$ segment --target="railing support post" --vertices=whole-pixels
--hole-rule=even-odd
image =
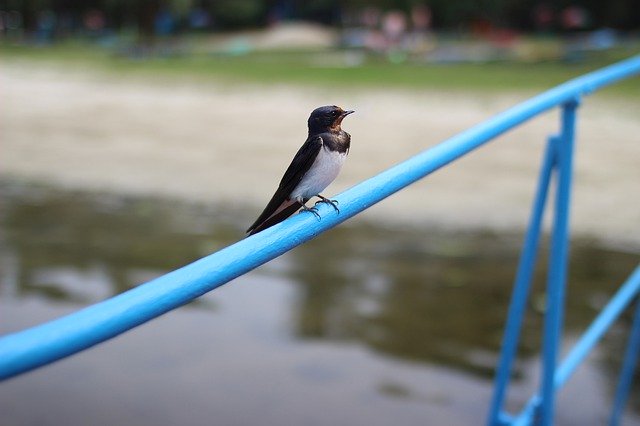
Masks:
[[[562,332],[566,281],[568,266],[569,242],[569,221],[575,127],[576,110],[579,104],[577,99],[566,103],[562,107],[562,128],[560,138],[560,142],[557,147],[557,184],[547,285],[547,303],[545,315],[543,345],[543,357],[541,403],[539,414],[540,426],[552,426],[554,417],[556,388],[554,381]]]
[[[501,418],[506,392],[512,369],[513,362],[516,357],[522,323],[530,290],[531,283],[536,262],[543,218],[551,175],[556,163],[556,154],[559,137],[551,136],[547,142],[543,158],[531,214],[520,257],[512,294],[509,309],[495,381],[493,398],[491,402],[487,424],[491,426],[504,424]]]
[[[621,369],[610,421],[610,426],[618,426],[620,422],[632,383],[633,375],[640,353],[640,298],[638,298],[636,304],[632,327],[631,328],[624,360]]]

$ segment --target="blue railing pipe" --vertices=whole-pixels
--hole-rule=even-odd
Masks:
[[[603,309],[567,355],[557,370],[555,380],[555,385],[559,387],[563,386],[586,357],[613,324],[629,306],[636,295],[640,294],[640,265],[638,265],[632,273]],[[640,326],[638,322],[640,315],[637,314],[640,310],[636,308],[636,318],[631,329],[631,339],[640,337],[638,326]],[[631,377],[632,373],[627,376]]]
[[[309,213],[296,215],[284,222],[179,269],[119,295],[66,316],[32,328],[0,338],[0,379],[5,379],[65,357],[104,341],[182,305],[228,282],[346,220],[387,197],[540,113],[634,74],[640,73],[640,55],[629,59],[569,81],[518,105],[355,186],[336,197],[340,205],[340,214],[324,204],[319,207],[320,221]]]
[[[519,338],[530,290],[541,235],[542,223],[551,177],[556,161],[556,153],[560,139],[556,136],[552,136],[548,139],[540,170],[539,180],[533,202],[531,215],[518,265],[506,323],[501,354],[496,372],[494,392],[489,411],[487,425],[495,425],[500,423],[501,407],[503,406],[514,360],[516,356]]]
[[[579,365],[622,313],[640,293],[640,264],[632,273],[612,298],[602,310],[557,369],[554,380],[554,384],[557,390],[567,381]],[[621,416],[622,408],[627,397],[634,366],[633,362],[640,345],[640,316],[637,310],[630,338],[632,344],[628,347],[620,378],[624,377],[619,386],[619,392],[614,403],[611,426],[614,426]],[[534,424],[532,420],[541,404],[541,395],[535,395],[530,399],[522,410],[509,424],[513,426],[529,426]]]
[[[555,392],[554,379],[562,333],[569,244],[569,215],[572,177],[572,166],[575,126],[575,118],[578,101],[572,100],[562,106],[562,129],[559,142],[557,146],[557,189],[555,195],[555,211],[552,235],[547,286],[547,305],[545,312],[543,347],[542,402],[540,413],[540,426],[551,426],[554,418]]]
[[[640,353],[640,298],[636,297],[636,307],[626,352],[620,372],[610,422],[610,426],[619,426],[626,403],[631,387],[635,369],[637,364]],[[638,282],[640,285],[640,274],[639,272]],[[640,272],[640,268],[637,269]]]

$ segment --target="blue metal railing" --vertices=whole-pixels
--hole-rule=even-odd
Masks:
[[[213,254],[114,297],[53,321],[0,338],[0,379],[6,379],[55,361],[102,342],[180,306],[218,287],[297,246],[359,213],[378,202],[544,111],[559,106],[563,109],[560,134],[550,138],[544,158],[537,192],[514,287],[488,421],[489,425],[530,424],[536,419],[543,425],[553,424],[555,393],[604,332],[640,292],[640,266],[603,311],[564,363],[558,368],[557,358],[563,319],[564,293],[567,269],[569,213],[574,132],[576,112],[581,97],[607,85],[640,73],[640,55],[629,59],[569,81],[520,104],[401,163],[355,186],[336,197],[340,204],[340,214],[325,204],[319,206],[320,221],[311,214],[300,214],[249,238],[244,239]],[[502,411],[512,364],[517,350],[519,333],[534,266],[547,194],[554,172],[557,183],[548,288],[548,307],[545,317],[542,384],[539,395],[535,396],[517,417]],[[616,424],[628,394],[631,376],[640,348],[640,313],[636,315],[615,401],[611,424]]]

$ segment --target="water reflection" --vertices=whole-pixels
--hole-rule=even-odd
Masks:
[[[345,227],[334,230],[331,236],[321,237],[313,245],[305,246],[294,252],[296,259],[293,275],[300,286],[300,299],[296,309],[298,313],[297,334],[304,337],[343,340],[357,340],[389,355],[451,366],[485,376],[492,376],[501,339],[520,242],[518,237],[484,233],[464,234],[431,230],[420,232],[353,227]],[[586,327],[617,285],[623,282],[638,260],[637,254],[609,250],[576,240],[573,247],[566,331],[578,333]],[[539,273],[523,336],[523,356],[537,354],[540,349],[539,335],[542,325],[543,273]]]
[[[208,253],[214,248],[231,242],[237,232],[226,222],[211,219],[225,217],[210,208],[150,199],[140,199],[101,194],[72,193],[43,188],[36,188],[5,182],[2,187],[2,226],[4,263],[14,263],[12,267],[4,269],[3,282],[16,282],[15,294],[19,297],[38,296],[48,299],[87,304],[118,294],[134,286],[192,261]]]
[[[483,380],[491,378],[497,357],[521,236],[490,233],[460,233],[429,229],[400,229],[346,224],[287,254],[287,261],[262,270],[265,275],[276,275],[292,282],[295,289],[289,333],[297,340],[355,343],[394,359],[445,366]],[[1,208],[0,275],[4,300],[37,298],[52,303],[84,305],[109,297],[198,258],[241,238],[246,215],[209,206],[188,204],[176,201],[63,191],[6,181],[0,183]],[[639,254],[608,249],[578,239],[573,245],[566,329],[568,335],[581,332],[637,263]],[[543,273],[538,274],[523,336],[522,360],[517,366],[516,376],[524,377],[530,361],[540,348]],[[611,394],[615,382],[621,349],[625,343],[628,321],[622,321],[605,341],[601,365]],[[393,398],[406,396],[408,391],[398,383],[380,383],[380,392]],[[187,309],[215,309],[213,305],[200,301],[190,304]]]

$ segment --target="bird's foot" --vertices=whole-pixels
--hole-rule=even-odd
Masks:
[[[327,203],[331,205],[336,211],[338,213],[340,213],[340,211],[338,207],[336,206],[339,204],[337,200],[333,200],[325,197],[319,194],[316,196],[321,200],[315,203],[316,205],[319,203]]]
[[[303,204],[302,209],[301,207],[301,212],[305,211],[310,212],[319,220],[321,219],[321,218],[315,207],[310,208]]]

